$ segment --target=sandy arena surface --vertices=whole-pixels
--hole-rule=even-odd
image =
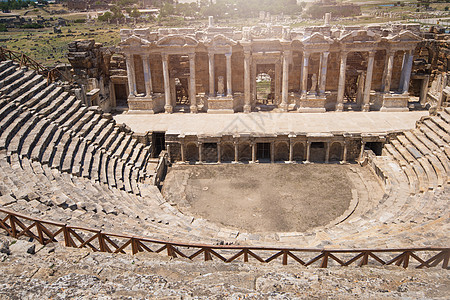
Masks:
[[[165,181],[163,193],[168,201],[175,203],[183,213],[206,219],[227,226],[252,232],[304,231],[310,228],[327,224],[342,214],[347,209],[352,198],[353,183],[348,179],[347,174],[350,170],[350,165],[335,165],[313,164],[309,165],[267,164],[250,164],[242,165],[225,164],[221,165],[175,165],[169,173]]]

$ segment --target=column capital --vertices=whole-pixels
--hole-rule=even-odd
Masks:
[[[163,60],[167,61],[168,59],[169,54],[167,53],[161,53],[161,56]]]
[[[373,58],[375,56],[376,52],[376,50],[372,50],[368,52],[370,58],[371,56]]]
[[[341,56],[341,57],[345,57],[345,59],[348,55],[350,51],[348,50],[344,50],[340,52]]]
[[[141,54],[142,59],[148,59],[149,58],[149,54],[145,53],[146,54]]]
[[[391,49],[387,49],[386,51],[386,55],[389,56],[394,56],[396,51],[396,50]]]
[[[195,52],[190,52],[192,53],[188,53],[188,56],[190,60],[195,58],[196,54]]]
[[[322,55],[327,58],[329,56],[330,52],[328,51],[324,51],[326,52],[322,52]]]
[[[215,57],[214,56],[216,53],[212,51],[209,51],[208,49],[208,56],[210,59]]]
[[[225,54],[226,57],[231,57],[232,56],[232,52],[228,52],[226,53]]]
[[[244,57],[247,59],[249,59],[251,55],[251,52],[249,50],[245,50],[244,53]]]

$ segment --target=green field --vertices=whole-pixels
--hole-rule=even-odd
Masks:
[[[10,29],[6,32],[0,32],[0,45],[9,49],[23,52],[43,64],[49,66],[61,63],[68,63],[67,56],[67,43],[77,39],[93,39],[107,46],[115,46],[120,42],[119,29],[134,27],[134,24],[108,24],[99,22],[87,23],[77,21],[86,20],[86,13],[67,13],[62,5],[52,5],[44,9],[34,9],[13,11],[9,14],[0,13],[0,17],[11,14],[35,19],[41,17],[46,19],[53,18],[62,18],[68,21],[68,26],[61,26],[62,33],[55,33],[52,26],[40,29]],[[420,11],[421,16],[426,15],[432,16],[437,11],[441,11],[439,17],[450,16],[445,9],[450,3],[433,3],[429,6],[436,11],[426,11],[417,7],[416,1],[395,1],[377,0],[363,1],[349,1],[362,5],[362,16],[344,18],[337,20],[332,19],[331,25],[351,25],[400,21],[406,22],[416,16],[416,10]],[[155,30],[160,27],[191,27],[198,28],[203,27],[208,23],[207,19],[185,20],[179,16],[171,16],[157,22],[145,23],[138,23],[138,27],[149,27]],[[251,26],[261,24],[258,18],[231,18],[214,20],[218,26],[230,26],[239,29],[245,26]],[[283,24],[293,27],[324,24],[322,20],[315,20],[301,19],[296,16],[289,16]],[[373,12],[386,13],[393,13],[391,18],[384,15],[374,16]],[[396,6],[381,6],[379,5],[394,5]]]

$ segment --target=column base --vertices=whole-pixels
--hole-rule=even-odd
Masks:
[[[173,107],[170,105],[166,105],[164,106],[165,112],[166,113],[173,113]]]
[[[364,104],[362,107],[362,111],[365,112],[369,112],[370,108],[370,105],[368,104]]]
[[[336,111],[338,112],[342,112],[344,108],[344,107],[343,103],[340,103],[336,104]]]
[[[197,113],[198,111],[198,109],[196,105],[192,105],[191,107],[190,105],[190,113]]]
[[[382,99],[383,99],[382,107],[381,107],[380,111],[387,112],[398,112],[409,111],[408,104],[409,98],[409,94],[384,94]]]
[[[244,105],[243,109],[244,113],[250,113],[251,111],[251,106],[247,104],[245,105]]]
[[[286,112],[288,111],[288,104],[286,103],[282,103],[280,104],[279,104],[278,108],[281,110],[279,111]]]
[[[164,109],[164,100],[161,94],[153,94],[148,96],[138,97],[133,96],[133,97],[128,99],[128,113],[153,113],[162,112]]]
[[[325,96],[321,97],[314,94],[312,95],[307,95],[303,96],[299,99],[299,103],[297,111],[299,112],[308,113],[319,113],[326,112],[325,106],[326,98]]]

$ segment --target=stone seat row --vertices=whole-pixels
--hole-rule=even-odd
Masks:
[[[283,236],[282,240],[287,243],[295,243],[300,239],[309,246],[317,246],[319,235],[328,240],[329,245],[344,246],[355,244],[371,246],[384,246],[388,247],[409,246],[447,245],[449,239],[443,232],[450,227],[448,207],[448,200],[450,172],[450,160],[446,151],[447,144],[439,140],[432,134],[432,130],[441,140],[445,137],[444,133],[448,133],[448,109],[429,119],[441,129],[437,130],[425,122],[418,122],[416,130],[403,132],[384,147],[383,156],[373,158],[373,163],[386,177],[384,197],[368,209],[358,209],[342,223],[315,229],[309,233],[296,233]],[[435,139],[427,138],[432,135]]]
[[[450,162],[447,149],[449,144],[444,140],[449,137],[448,131],[449,125],[441,115],[445,115],[448,113],[444,111],[438,116],[427,117],[418,122],[417,128],[411,131],[407,131],[399,135],[389,144],[385,145],[385,152],[393,157],[400,164],[407,176],[409,181],[411,194],[422,192],[422,193],[429,189],[436,189],[442,187],[450,182]]]
[[[181,214],[162,200],[156,187],[140,182],[142,178],[154,172],[149,161],[150,147],[140,143],[128,131],[114,123],[108,114],[103,114],[95,107],[87,108],[56,85],[45,85],[41,79],[23,93],[11,93],[29,81],[20,81],[26,72],[6,81],[1,79],[4,72],[7,79],[17,72],[17,66],[3,61],[0,65],[0,79],[3,91],[0,95],[0,143],[2,175],[1,194],[6,197],[10,194],[15,195],[12,207],[33,207],[41,217],[78,222],[114,231],[192,242],[213,242],[223,238],[228,241],[251,244],[275,244],[313,246],[335,245],[341,247],[394,247],[415,241],[415,246],[431,243],[446,243],[446,238],[439,234],[448,224],[446,201],[448,197],[448,151],[444,142],[448,111],[444,111],[439,114],[441,121],[430,119],[439,130],[427,122],[410,133],[406,132],[384,151],[390,155],[374,158],[374,164],[386,174],[386,194],[381,201],[373,199],[370,207],[359,209],[347,219],[336,225],[290,235],[239,233],[201,219],[195,219]],[[225,232],[233,232],[234,237],[226,236]],[[422,142],[419,146],[410,135]]]
[[[113,187],[118,187],[137,194],[140,193],[137,181],[145,176],[146,163],[150,155],[150,147],[140,143],[128,132],[122,130],[109,115],[103,114],[96,108],[87,108],[61,88],[54,85],[46,86],[42,79],[20,96],[10,94],[6,92],[11,85],[18,86],[17,82],[28,84],[28,81],[22,81],[23,74],[5,82],[1,93],[2,107],[0,111],[0,127],[2,131],[0,138],[0,149],[7,149],[9,153],[18,153],[64,171],[107,183]]]
[[[20,160],[17,154],[10,156],[12,162],[8,163],[6,154],[3,150],[0,154],[0,174],[1,178],[0,189],[2,205],[10,209],[43,219],[50,219],[67,223],[73,226],[80,226],[103,230],[109,232],[122,232],[161,239],[179,239],[186,237],[193,241],[214,242],[215,240],[206,238],[204,230],[194,235],[189,225],[190,220],[177,217],[167,205],[160,205],[158,201],[149,196],[143,197],[128,193],[122,190],[111,189],[105,184],[93,182],[92,180],[62,172],[45,164],[33,162],[26,158]]]
[[[67,194],[49,195],[43,194],[42,198],[53,199],[55,203],[51,202],[52,207],[64,208],[66,212],[74,210],[79,211],[114,214],[124,212],[130,217],[148,219],[144,214],[151,215],[149,222],[169,224],[169,221],[158,220],[157,213],[150,213],[153,207],[173,223],[188,224],[192,219],[175,212],[172,207],[158,199],[151,200],[155,193],[159,193],[156,187],[138,182],[149,174],[154,176],[156,164],[150,161],[150,147],[138,142],[136,138],[122,126],[117,126],[109,114],[103,114],[95,107],[87,108],[61,88],[53,84],[47,86],[46,81],[34,82],[35,86],[30,88],[26,80],[21,80],[25,73],[17,70],[17,65],[10,62],[3,62],[0,68],[17,75],[13,79],[3,80],[3,89],[0,95],[0,125],[3,130],[0,134],[1,148],[4,152],[3,163],[13,163],[15,172],[6,182],[10,182],[13,190],[3,187],[2,196],[22,190],[33,192],[33,188],[26,188],[34,184],[28,181],[26,175],[39,166],[46,172],[39,172],[40,180],[52,183],[59,178],[67,180],[68,176],[77,183],[61,183],[60,186],[70,187],[76,185],[76,189],[70,189]],[[8,93],[10,84],[20,88],[21,84],[27,84],[28,90],[21,95]],[[102,192],[89,193],[100,186],[106,195],[110,193],[108,200],[100,203],[94,201],[103,199]],[[177,229],[170,232],[187,237],[190,229],[184,233]],[[28,167],[25,174],[16,174],[23,166]],[[49,184],[42,191],[53,191],[55,187]],[[145,190],[146,197],[139,197],[141,190]],[[84,184],[90,184],[92,189],[86,189]],[[206,234],[202,232],[197,235],[203,238]],[[134,193],[127,196],[126,192]],[[135,234],[142,233],[139,229]],[[65,189],[60,187],[59,192]],[[158,227],[151,230],[157,231]]]
[[[433,236],[440,236],[433,240],[438,244],[444,244],[449,241],[446,236],[437,234],[441,232],[445,232],[444,228],[449,228],[448,198],[450,178],[450,161],[447,150],[449,145],[444,141],[448,135],[448,124],[450,114],[448,110],[444,110],[436,116],[426,117],[417,123],[416,129],[403,132],[385,146],[383,152],[384,156],[374,158],[374,164],[385,173],[387,180],[385,187],[386,191],[384,199],[376,206],[367,212],[363,217],[373,223],[379,221],[380,228],[388,224],[388,228],[383,229],[383,236],[391,235],[407,237],[419,244],[422,238],[424,245],[430,245]],[[358,222],[359,228],[364,228],[366,224]],[[348,222],[352,223],[352,217]],[[378,242],[384,240],[378,238]],[[357,237],[352,235],[351,239]]]

